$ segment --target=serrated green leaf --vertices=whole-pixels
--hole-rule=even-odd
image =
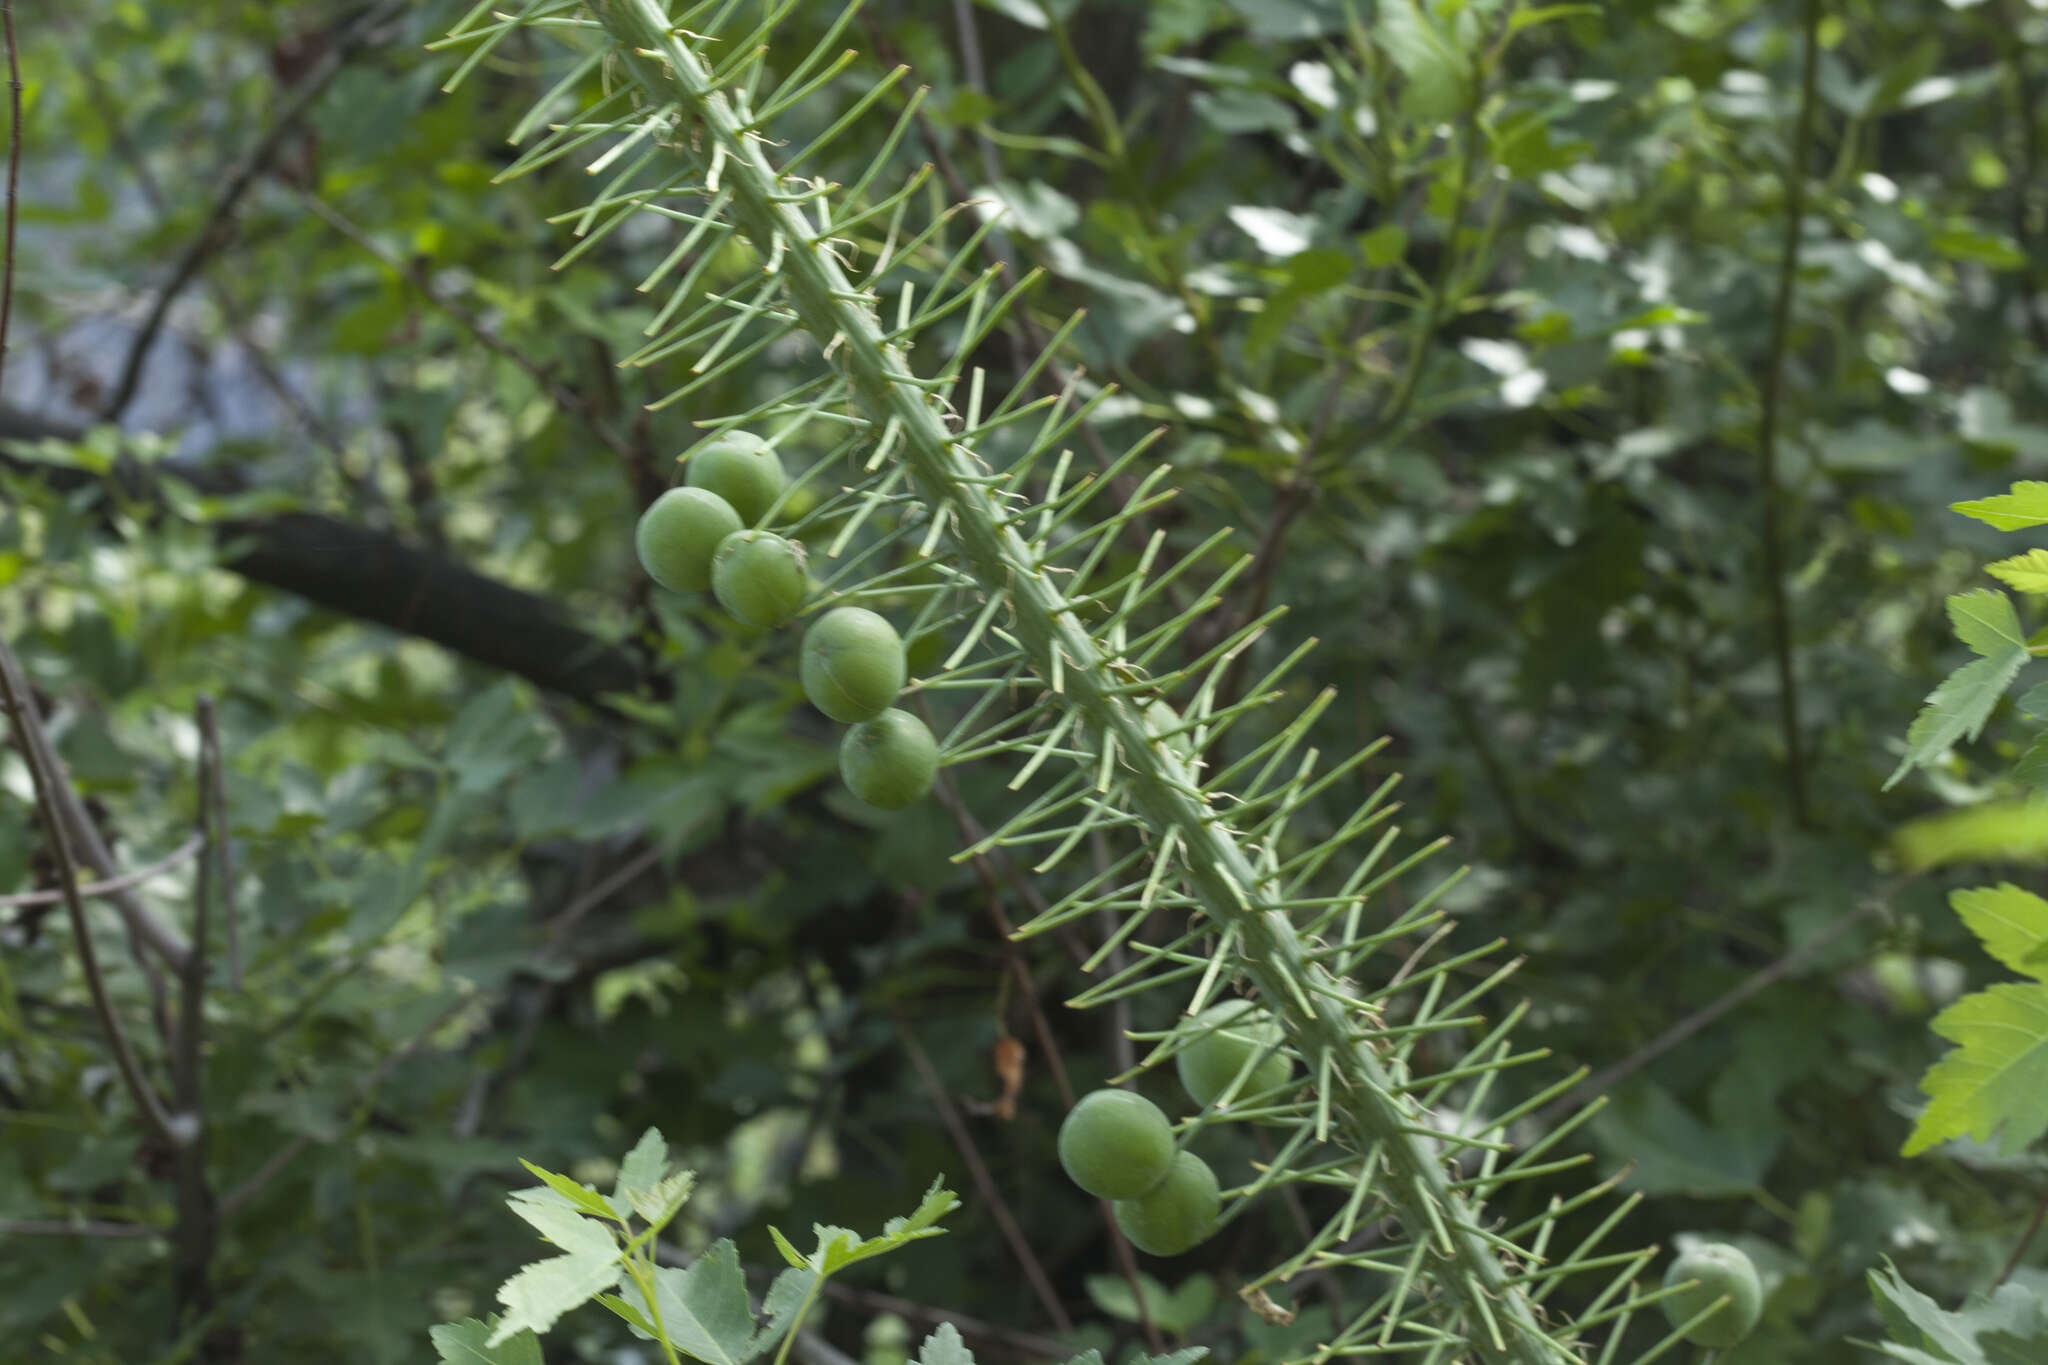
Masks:
[[[2037,735],[2015,763],[2011,774],[2014,780],[2037,793],[2048,792],[2048,730]]]
[[[666,1225],[686,1201],[694,1186],[694,1171],[668,1172],[669,1153],[665,1140],[656,1129],[649,1128],[623,1160],[609,1204],[621,1218],[629,1211],[657,1230]]]
[[[811,1267],[828,1276],[858,1258],[855,1253],[868,1244],[853,1230],[837,1226],[814,1224],[813,1231],[817,1247],[810,1259]]]
[[[794,1329],[819,1280],[816,1272],[800,1267],[789,1267],[779,1273],[763,1298],[763,1323],[749,1347],[749,1356],[757,1356],[776,1343],[787,1332]]]
[[[494,1347],[488,1342],[499,1320],[494,1317],[483,1321],[472,1318],[433,1327],[428,1334],[440,1361],[460,1365],[542,1365],[543,1359],[538,1339],[531,1331],[521,1330]]]
[[[1999,578],[2017,591],[2038,595],[2048,594],[2048,549],[2037,547],[2022,554],[1994,562],[1986,566],[1986,571]]]
[[[1872,1270],[1868,1276],[1871,1293],[1896,1347],[1885,1352],[1893,1359],[1949,1365],[2032,1365],[2048,1358],[2048,1310],[2039,1295],[2017,1284],[2003,1285],[1986,1298],[1977,1299],[1954,1311],[1943,1310],[1933,1299],[1911,1287],[1887,1259],[1884,1275]]]
[[[622,1160],[615,1184],[615,1197],[636,1189],[649,1189],[661,1182],[668,1174],[668,1146],[661,1133],[655,1128],[649,1127]]]
[[[521,1159],[521,1165],[544,1182],[546,1186],[581,1211],[597,1217],[608,1218],[616,1216],[609,1203],[602,1195],[567,1176],[545,1170],[531,1162]]]
[[[2048,987],[2035,983],[2004,983],[1958,1001],[1933,1020],[1933,1031],[1959,1045],[1929,1069],[1920,1084],[1931,1100],[1902,1149],[1905,1155],[1915,1155],[1948,1138],[1965,1135],[1987,1144],[1996,1134],[2006,1155],[2017,1152],[2048,1130]]]
[[[945,1231],[936,1226],[939,1220],[960,1206],[960,1201],[954,1191],[944,1188],[942,1177],[933,1182],[917,1209],[911,1215],[889,1220],[884,1226],[883,1238],[899,1242],[916,1237],[936,1235]]]
[[[629,1192],[634,1212],[650,1227],[659,1230],[669,1222],[687,1201],[694,1187],[695,1173],[691,1171],[678,1171],[648,1190],[637,1190]]]
[[[2013,969],[2039,977],[2039,972],[2029,965],[2048,944],[2048,901],[2011,883],[1954,891],[1949,898],[1951,907],[1993,958]]]
[[[810,1260],[797,1250],[777,1228],[771,1224],[768,1229],[773,1242],[790,1267],[797,1269],[810,1269]]]
[[[686,1267],[657,1267],[653,1274],[654,1294],[651,1306],[642,1296],[638,1286],[628,1283],[620,1296],[647,1320],[658,1324],[671,1347],[707,1365],[738,1365],[750,1358],[757,1327],[736,1250],[730,1239],[720,1239]]]
[[[1414,0],[1385,0],[1379,5],[1373,35],[1408,82],[1402,97],[1403,107],[1419,121],[1441,120],[1455,113],[1466,100],[1469,74],[1459,52]]]
[[[974,1358],[955,1326],[950,1323],[941,1323],[923,1342],[917,1356],[917,1365],[975,1365]]]
[[[1990,589],[1978,589],[1948,597],[1946,609],[1958,638],[1975,652],[1988,657],[2013,648],[2025,649],[2026,637],[2010,599],[2003,593]]]
[[[2048,482],[2034,481],[2020,481],[2013,484],[2007,494],[1952,504],[1952,511],[1981,520],[2001,531],[2025,529],[2048,524]]]
[[[616,1244],[607,1226],[545,1190],[516,1191],[507,1201],[513,1212],[540,1232],[545,1239],[567,1252],[585,1255],[616,1254]],[[608,1208],[596,1216],[609,1218]]]
[[[528,1265],[501,1285],[496,1296],[508,1310],[485,1344],[490,1347],[500,1346],[524,1329],[543,1335],[563,1314],[616,1287],[623,1271],[617,1255],[571,1254]]]
[[[2022,669],[2029,658],[2024,648],[2017,647],[1965,664],[1930,693],[1923,708],[1908,730],[1908,752],[1883,786],[1888,791],[1909,769],[1937,758],[1959,740],[1976,736],[2010,683]]]
[[[653,1326],[643,1315],[638,1307],[613,1294],[599,1294],[594,1300],[608,1309],[627,1323],[639,1335],[651,1338],[655,1335]]]

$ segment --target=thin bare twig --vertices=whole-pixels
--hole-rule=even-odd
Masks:
[[[664,851],[660,844],[650,847],[623,864],[573,901],[549,921],[543,936],[545,944],[550,947],[557,944],[591,910],[660,861]]]
[[[202,737],[206,748],[211,750],[210,781],[204,784],[199,798],[205,803],[209,823],[208,847],[214,863],[227,949],[230,986],[238,992],[243,986],[242,965],[237,913],[234,897],[234,871],[231,834],[227,816],[225,789],[225,761],[221,751],[213,710],[210,701],[203,712]],[[195,930],[195,939],[204,939]],[[202,945],[195,943],[195,952]]]
[[[346,440],[282,372],[248,326],[237,300],[217,279],[202,273],[200,279],[226,327],[259,379],[316,443],[328,450],[335,473],[348,484],[352,494],[365,501],[376,501],[380,495],[374,481],[354,475],[347,466]],[[69,35],[87,50],[73,52],[72,63],[92,98],[87,102],[98,112],[116,157],[127,166],[150,209],[162,219],[169,217],[169,200],[141,148],[135,143],[121,117],[121,103],[99,74],[88,36],[81,37],[74,28]],[[231,971],[238,985],[239,978],[231,939]]]
[[[364,12],[343,29],[319,64],[294,87],[263,135],[226,176],[205,221],[184,249],[129,347],[114,388],[98,417],[104,422],[118,422],[138,388],[143,365],[176,299],[198,274],[204,265],[232,236],[230,221],[244,196],[273,159],[284,142],[321,93],[384,20],[404,10],[406,0],[389,0]]]
[[[629,448],[600,419],[588,400],[556,379],[550,367],[532,359],[484,325],[482,321],[457,302],[440,292],[417,264],[395,257],[359,226],[316,195],[301,192],[301,202],[328,225],[402,277],[426,299],[489,350],[514,363],[536,381],[561,409],[576,419],[612,453],[627,462],[632,458]]]
[[[1797,119],[1785,169],[1786,193],[1783,244],[1762,387],[1758,429],[1759,479],[1762,504],[1763,570],[1769,606],[1788,799],[1795,824],[1809,824],[1803,744],[1799,722],[1798,680],[1794,657],[1792,608],[1785,580],[1782,513],[1779,492],[1778,433],[1793,301],[1797,282],[1807,186],[1806,157],[1811,146],[1817,103],[1817,69],[1822,0],[1806,0],[1803,67]]]
[[[201,851],[205,840],[196,834],[162,859],[116,878],[83,883],[77,888],[80,896],[89,899],[130,889],[180,865]],[[43,890],[0,896],[0,909],[42,906],[61,903],[66,898],[63,890]]]
[[[111,1003],[80,895],[78,867],[59,812],[61,782],[24,673],[7,641],[0,636],[0,697],[11,716],[34,786],[37,807],[59,878],[89,995],[124,1082],[149,1130],[174,1150],[183,1146],[189,1135],[182,1124],[174,1124],[161,1099],[144,1074]]]
[[[1603,1093],[1707,1027],[1756,994],[1816,958],[1867,917],[1878,912],[1881,902],[1875,899],[1841,915],[1825,931],[1751,975],[1738,986],[1682,1020],[1627,1057],[1599,1071],[1567,1093],[1536,1111],[1527,1121],[1532,1127],[1548,1128],[1570,1112]]]
[[[852,1305],[921,1322],[952,1324],[968,1337],[980,1337],[1029,1357],[1057,1360],[1071,1354],[1069,1349],[1047,1336],[1006,1327],[954,1311],[855,1286],[833,1278],[823,1285],[823,1296]]]
[[[190,1140],[179,1149],[175,1163],[176,1217],[173,1232],[173,1297],[179,1321],[206,1314],[211,1305],[209,1277],[217,1236],[218,1211],[205,1164],[205,1121],[201,1082],[201,1066],[210,918],[215,896],[222,895],[214,849],[226,832],[215,823],[215,805],[209,798],[219,783],[220,756],[213,700],[203,695],[197,700],[196,717],[200,737],[197,791],[197,824],[208,849],[199,864],[194,900],[192,945],[180,977],[179,1014],[172,1047],[173,1103],[189,1127]]]
[[[979,1191],[1048,1316],[1060,1331],[1071,1331],[1073,1325],[1022,1230],[1015,1219],[980,1154],[973,1139],[947,1096],[942,1082],[921,1045],[899,1011],[891,1011],[896,1033],[920,1078],[927,1095],[951,1135]]]
[[[2048,349],[2048,319],[2044,319],[2039,300],[2042,291],[2041,260],[2036,239],[2033,197],[2041,156],[2035,92],[2027,70],[2028,47],[2023,39],[2022,17],[2011,0],[1996,0],[1996,17],[2009,86],[2008,112],[2019,141],[2019,173],[2013,177],[2011,207],[2013,229],[2023,257],[2022,274],[2028,285],[2020,302],[2022,315],[2029,334],[2038,349]]]
[[[19,1236],[110,1238],[131,1238],[166,1236],[170,1229],[145,1224],[87,1220],[75,1222],[66,1220],[0,1220],[0,1238]]]
[[[2005,1283],[2019,1266],[2048,1215],[2048,1192],[2044,1192],[2034,1211],[2027,1227],[1994,1283],[1994,1288]]]
[[[10,113],[5,221],[4,261],[0,261],[0,368],[4,368],[11,311],[15,258],[19,165],[22,139],[21,134],[23,84],[21,79],[12,0],[0,0],[0,28],[4,28],[9,77]]]
[[[358,1106],[367,1104],[376,1089],[393,1070],[423,1047],[438,1030],[471,1002],[468,996],[459,996],[402,1045],[389,1054],[362,1080],[357,1089]],[[300,1135],[272,1154],[255,1173],[222,1199],[219,1208],[221,1219],[229,1218],[258,1194],[299,1154],[316,1142],[312,1137]]]

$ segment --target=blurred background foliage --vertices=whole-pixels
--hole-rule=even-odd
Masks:
[[[879,1226],[945,1171],[967,1200],[947,1239],[914,1247],[834,1300],[827,1335],[877,1365],[950,1316],[986,1361],[1141,1340],[1098,1213],[1057,1172],[1058,1070],[1084,1090],[1129,1061],[1119,1030],[1167,1021],[1057,1008],[1080,985],[1070,942],[1005,946],[999,926],[1028,913],[1014,869],[949,861],[1000,772],[963,771],[959,798],[879,819],[838,790],[831,729],[799,703],[789,645],[650,588],[631,559],[630,526],[695,435],[660,366],[619,369],[655,308],[631,288],[673,245],[631,228],[552,274],[591,184],[571,161],[501,188],[506,133],[558,64],[516,41],[448,97],[450,4],[105,0],[19,12],[27,111],[15,311],[0,414],[0,628],[22,656],[75,785],[124,869],[185,846],[198,818],[196,702],[218,702],[243,976],[207,992],[204,1090],[220,1228],[201,1299],[174,1290],[172,1169],[116,1083],[60,908],[16,901],[54,881],[19,753],[0,755],[0,1336],[20,1360],[418,1360],[428,1323],[478,1310],[529,1248],[500,1203],[522,1156],[591,1180],[652,1123],[704,1177],[677,1230],[686,1251],[726,1234],[767,1265],[766,1221]],[[1945,506],[2048,467],[2041,129],[2048,9],[2036,0],[1849,0],[1825,7],[1809,150],[1795,152],[1805,4],[1795,0],[1644,0],[1534,8],[1479,87],[1403,36],[1406,6],[1258,0],[873,2],[853,25],[842,107],[897,61],[932,91],[901,155],[937,164],[936,193],[1009,209],[990,250],[1046,272],[1031,324],[1047,336],[1080,304],[1081,384],[1117,383],[1096,424],[1109,449],[1164,421],[1177,498],[1154,523],[1190,546],[1223,526],[1259,558],[1239,606],[1288,605],[1260,658],[1321,639],[1296,688],[1342,687],[1315,740],[1329,754],[1389,735],[1411,839],[1454,838],[1456,946],[1508,940],[1551,1071],[1619,1065],[1609,1109],[1570,1141],[1646,1196],[1628,1244],[1705,1234],[1739,1242],[1766,1274],[1766,1325],[1724,1362],[1851,1362],[1881,1330],[1862,1277],[1884,1257],[1942,1302],[1991,1285],[2048,1190],[2048,1163],[1959,1142],[1905,1162],[1932,1009],[1997,975],[1943,903],[1983,865],[1913,872],[1889,848],[1904,821],[1999,794],[1998,744],[1879,792],[1919,699],[1958,657],[1938,607],[2004,545]],[[1329,1320],[1309,1285],[1293,1327],[1265,1327],[1235,1303],[1234,1280],[1282,1255],[1302,1210],[1277,1200],[1189,1258],[1148,1264],[1162,1338],[1247,1363],[1308,1349]],[[110,988],[146,1058],[166,1051],[159,976],[95,904]],[[1804,167],[1800,259],[1783,334],[1774,485],[1758,444],[1787,226],[1787,162]],[[739,411],[809,374],[778,350],[704,394],[705,411]],[[640,1359],[603,1321],[550,1342],[562,1359]],[[189,857],[134,892],[169,920],[189,923]],[[889,129],[880,111],[816,173],[850,179]],[[1775,517],[1791,633],[1779,655],[1764,538]],[[1056,1296],[1034,1295],[997,1214],[1015,1219]],[[1007,387],[1032,339],[1000,334],[982,360]],[[1006,1104],[1002,1040],[1024,1044],[1021,1090]],[[1789,744],[1779,663],[1798,680]]]

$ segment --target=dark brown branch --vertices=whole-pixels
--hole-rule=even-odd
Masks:
[[[128,890],[180,865],[201,851],[203,838],[194,836],[162,859],[112,879],[83,883],[77,888],[80,895],[87,899]],[[47,890],[0,896],[0,908],[34,907],[63,903],[66,894],[60,890]]]
[[[77,864],[59,812],[61,780],[24,673],[7,642],[0,637],[0,699],[10,714],[32,779],[38,811],[66,899],[67,909],[87,989],[119,1071],[143,1120],[152,1133],[175,1150],[185,1144],[188,1134],[172,1120],[141,1068],[112,1005],[85,914]]]
[[[1843,914],[1819,935],[1749,976],[1741,984],[1679,1022],[1635,1052],[1595,1074],[1532,1115],[1527,1122],[1547,1130],[1566,1115],[1606,1091],[1707,1027],[1759,992],[1813,960],[1879,908],[1874,900]]]
[[[171,1053],[173,1105],[188,1125],[190,1140],[178,1148],[174,1161],[176,1219],[173,1230],[172,1281],[176,1320],[181,1323],[206,1315],[211,1306],[210,1271],[217,1238],[218,1211],[205,1164],[205,1117],[200,1086],[210,914],[218,889],[216,847],[226,831],[215,819],[217,805],[212,798],[220,786],[220,756],[213,699],[201,695],[195,712],[200,738],[196,823],[205,847],[196,878],[191,946],[179,982],[179,1014]]]
[[[549,599],[510,586],[388,534],[318,513],[291,512],[218,523],[214,530],[223,547],[223,567],[250,580],[293,593],[321,607],[426,639],[483,665],[528,679],[540,688],[601,708],[606,693],[638,691],[645,680],[639,664],[624,650],[573,625],[568,609]],[[83,433],[69,426],[0,408],[0,441],[79,440]],[[31,475],[49,486],[68,493],[98,483],[98,474],[0,454],[0,467]],[[154,470],[216,495],[241,491],[232,475],[171,463]],[[126,493],[142,501],[153,498],[150,480],[134,470],[117,474]]]
[[[2029,1222],[2018,1243],[1994,1283],[1994,1287],[2005,1284],[2021,1263],[2048,1215],[2048,1192],[2044,1192],[2036,1206]]]
[[[19,167],[22,138],[21,133],[23,84],[21,79],[12,0],[4,0],[0,5],[0,27],[4,32],[9,78],[10,114],[5,215],[4,258],[0,258],[0,367],[4,367],[11,310],[15,258]]]
[[[1790,595],[1786,588],[1778,454],[1778,432],[1801,245],[1807,187],[1806,159],[1811,148],[1818,95],[1817,76],[1821,0],[1807,0],[1804,25],[1804,49],[1800,101],[1786,168],[1785,224],[1759,412],[1758,443],[1765,589],[1770,609],[1770,627],[1778,690],[1779,721],[1784,747],[1788,802],[1795,824],[1808,825],[1809,815]]]
[[[2022,39],[2022,18],[2011,0],[1996,0],[1996,16],[2000,31],[1998,47],[2002,50],[2008,75],[2009,94],[2008,111],[2019,140],[2019,173],[2013,177],[2011,204],[2013,230],[2023,256],[2022,275],[2026,285],[2021,311],[2029,335],[2038,349],[2048,350],[2048,321],[2042,313],[2042,262],[2034,228],[2033,199],[2041,158],[2036,97],[2027,69],[2028,50]]]
[[[385,0],[342,29],[322,61],[295,86],[260,139],[225,178],[204,223],[184,249],[132,341],[113,390],[99,414],[101,421],[116,422],[133,399],[148,354],[161,330],[173,303],[215,253],[233,237],[231,220],[242,199],[323,90],[386,19],[404,10],[404,0]]]
[[[897,1034],[931,1102],[969,1168],[970,1175],[1050,1319],[1061,1332],[1072,1330],[1072,1322],[988,1169],[972,1137],[945,1092],[944,1085],[922,1047],[899,1011],[893,1015]]]
[[[549,367],[536,361],[505,341],[459,303],[439,292],[425,272],[415,263],[399,259],[384,249],[366,232],[318,196],[302,193],[301,202],[316,216],[399,275],[435,307],[447,315],[487,349],[515,363],[549,394],[558,407],[577,419],[603,445],[622,460],[630,462],[633,457],[627,445],[602,422],[590,402],[560,382]]]

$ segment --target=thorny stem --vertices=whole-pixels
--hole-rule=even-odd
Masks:
[[[1119,781],[1138,813],[1182,850],[1180,876],[1211,920],[1236,931],[1243,970],[1284,1025],[1292,1045],[1327,1077],[1333,1138],[1362,1152],[1377,1148],[1386,1171],[1384,1197],[1435,1253],[1432,1280],[1447,1321],[1469,1329],[1472,1354],[1489,1365],[1559,1365],[1575,1357],[1544,1325],[1526,1288],[1514,1284],[1466,1195],[1456,1190],[1435,1149],[1416,1134],[1425,1115],[1403,1095],[1378,1048],[1357,1046],[1348,1009],[1312,985],[1328,980],[1290,918],[1279,889],[1255,867],[1235,831],[1219,820],[1182,760],[1152,740],[1139,710],[1053,576],[1048,576],[933,402],[835,255],[814,245],[820,233],[806,209],[783,192],[782,180],[707,66],[671,24],[661,0],[599,0],[594,11],[617,40],[620,63],[659,104],[676,103],[702,128],[703,146],[717,150],[733,219],[765,259],[778,261],[787,299],[813,336],[824,340],[870,421],[900,430],[902,459],[927,503],[950,514],[958,557],[982,583],[1003,592],[1014,614],[1014,632],[1041,678],[1061,678],[1064,701],[1084,719],[1097,744],[1113,744],[1125,760]]]

